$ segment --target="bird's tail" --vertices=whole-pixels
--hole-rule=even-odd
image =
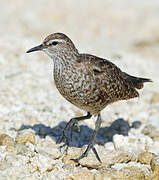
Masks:
[[[137,77],[129,75],[128,76],[129,81],[131,81],[131,83],[134,88],[141,89],[143,88],[145,82],[152,82],[152,80],[150,79]]]

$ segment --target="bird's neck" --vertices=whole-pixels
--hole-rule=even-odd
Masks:
[[[54,67],[54,73],[59,73],[61,75],[65,72],[66,72],[73,68],[77,61],[78,56],[74,55],[75,56],[70,55],[72,56],[69,56],[65,54],[65,56],[57,56],[53,58],[51,59],[53,59]]]
[[[53,71],[54,73],[53,72],[54,77],[54,81],[56,85],[57,89],[59,89],[60,92],[60,86],[65,86],[65,81],[66,83],[69,79],[67,78],[71,78],[72,74],[72,70],[74,69],[76,63],[74,58],[73,57],[61,58],[57,57],[53,59],[54,67]],[[60,84],[63,83],[63,85]]]
[[[70,55],[70,51],[69,53],[63,53],[62,55],[60,54],[58,55],[57,53],[56,56],[52,57],[52,58],[54,62],[55,66],[59,66],[62,67],[60,66],[66,67],[70,66],[77,62],[77,61],[79,54],[77,53],[71,53]]]

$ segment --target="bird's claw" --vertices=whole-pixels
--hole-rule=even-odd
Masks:
[[[63,141],[67,142],[66,141],[66,137],[64,132],[62,132],[62,133],[58,139],[57,142],[57,144],[61,143]]]
[[[64,144],[58,147],[58,148],[60,151],[61,152],[62,152],[62,148],[66,147],[63,151],[63,155],[65,152],[66,154],[68,149],[68,145],[69,144],[65,143]]]

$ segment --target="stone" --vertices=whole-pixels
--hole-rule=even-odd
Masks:
[[[152,138],[154,140],[159,140],[159,130],[157,129],[156,128],[154,125],[149,124],[147,125],[146,125],[142,131],[143,134],[148,136]]]
[[[144,152],[140,153],[138,157],[138,161],[142,164],[148,164],[149,165],[153,157],[155,157],[155,154],[154,154],[150,152]]]
[[[84,172],[80,172],[74,173],[68,177],[67,177],[63,180],[95,180],[95,174],[91,172],[87,171],[82,171]]]
[[[27,147],[21,144],[17,144],[14,146],[7,146],[6,151],[16,155],[16,154],[20,154],[23,155],[27,152],[29,151]]]
[[[141,171],[143,170],[135,166],[130,166],[132,167],[127,167],[123,168],[121,172],[120,171],[119,176],[121,173],[122,177],[121,175],[122,178],[119,177],[121,176],[117,177],[120,179],[124,178],[122,179],[135,180],[141,180],[145,179],[145,175],[143,171]]]
[[[36,145],[36,151],[39,153],[46,153],[50,155],[53,159],[59,159],[62,155],[62,154],[59,149],[59,144],[55,144],[57,143],[55,142],[54,141],[51,137],[47,136],[46,138],[42,140],[39,144]]]
[[[153,172],[157,173],[159,176],[159,156],[157,156],[153,158],[152,159],[150,163],[151,167]]]
[[[102,163],[99,163],[95,156],[93,152],[90,152],[90,156],[89,154],[88,157],[84,158],[85,159],[80,160],[80,164],[83,166],[90,168],[102,168],[100,167],[104,166],[108,167],[113,165],[117,163],[123,163],[132,162],[136,161],[136,157],[132,154],[128,152],[125,152],[121,150],[107,151],[102,148],[104,147],[99,147],[98,146],[97,151],[100,156]]]
[[[14,146],[15,142],[14,142],[13,138],[6,134],[0,134],[0,145],[13,146]]]
[[[107,178],[108,176],[108,179],[113,180],[143,180],[145,179],[145,175],[143,170],[142,169],[132,165],[133,166],[128,166],[121,168],[119,169],[121,170],[117,170],[112,168],[104,168],[100,170],[103,179],[101,180],[107,180]]]
[[[66,154],[62,159],[62,161],[64,164],[75,165],[73,166],[78,165],[78,162],[76,162],[70,159],[73,158],[71,156]]]
[[[26,131],[20,132],[21,133],[17,135],[16,139],[16,143],[20,144],[24,144],[23,145],[27,143],[28,142],[33,143],[31,144],[35,144],[35,133],[33,131],[29,130],[24,130]]]
[[[16,146],[7,146],[6,151],[12,153],[13,154],[17,154],[17,148],[14,147]]]
[[[55,160],[54,160],[45,154],[46,155],[38,154],[37,155],[31,158],[30,157],[30,161],[29,168],[31,173],[35,172],[36,171],[40,171],[40,173],[50,172],[52,169],[53,171],[53,169],[55,165]]]

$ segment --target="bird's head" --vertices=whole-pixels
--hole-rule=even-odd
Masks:
[[[43,51],[47,54],[52,58],[57,57],[71,55],[71,54],[74,55],[78,54],[78,52],[73,43],[65,34],[61,33],[55,33],[46,37],[42,43],[43,44],[41,44],[30,49],[26,52],[28,53],[36,51]]]

